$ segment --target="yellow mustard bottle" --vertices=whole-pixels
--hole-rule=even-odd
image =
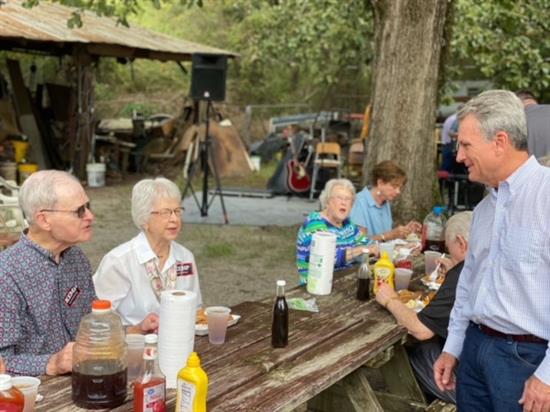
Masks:
[[[373,269],[374,277],[374,281],[373,292],[377,295],[379,287],[383,284],[387,284],[394,288],[395,288],[394,281],[394,274],[395,268],[392,262],[385,250],[381,255],[380,259],[376,262]]]
[[[207,396],[208,378],[205,372],[200,365],[200,358],[196,352],[192,352],[189,356],[186,366],[179,371],[177,382],[176,412],[206,412],[206,402]]]

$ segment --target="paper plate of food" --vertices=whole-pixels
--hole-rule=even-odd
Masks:
[[[431,292],[423,294],[419,291],[400,290],[398,293],[400,301],[406,305],[409,308],[419,312],[428,304],[435,295],[436,292]]]
[[[197,314],[195,326],[195,335],[199,336],[203,336],[208,334],[208,329],[207,316],[204,308],[200,308],[202,309],[197,310]],[[235,314],[229,314],[230,317],[228,321],[228,327],[235,325],[239,320],[242,316]]]
[[[427,274],[421,278],[421,282],[431,290],[438,291],[445,278],[445,275],[443,274],[438,275],[434,280],[431,276],[431,275]]]

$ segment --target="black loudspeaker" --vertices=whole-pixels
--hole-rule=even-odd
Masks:
[[[191,96],[194,100],[224,101],[225,99],[227,60],[227,56],[223,55],[216,55],[194,54],[192,56]]]

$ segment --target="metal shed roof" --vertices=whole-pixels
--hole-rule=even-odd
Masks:
[[[72,54],[75,45],[81,45],[89,54],[99,56],[155,59],[163,61],[177,61],[190,60],[192,54],[213,54],[233,57],[237,54],[228,51],[172,37],[135,26],[128,27],[118,24],[111,18],[98,16],[91,12],[82,12],[83,27],[71,29],[67,27],[67,22],[75,9],[42,1],[38,5],[30,9],[22,7],[23,0],[5,0],[4,4],[0,6],[0,49],[9,50],[36,50],[57,55]]]

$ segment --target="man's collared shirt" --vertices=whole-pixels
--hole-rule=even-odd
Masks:
[[[372,237],[391,230],[393,225],[393,223],[390,202],[386,201],[381,206],[377,205],[370,192],[369,188],[365,187],[356,197],[350,216],[350,220],[355,224],[361,227],[367,228],[367,236]]]
[[[118,246],[105,255],[93,277],[97,293],[100,299],[107,299],[111,300],[113,307],[121,317],[124,325],[137,325],[150,313],[159,313],[160,307],[159,301],[153,289],[150,275],[147,271],[147,262],[158,265],[158,258],[150,246],[145,234],[141,231],[136,237]],[[194,291],[197,295],[199,307],[202,303],[197,266],[193,255],[189,250],[176,242],[172,241],[170,247],[170,253],[160,273],[165,277],[169,271],[175,270],[177,278],[175,284],[175,289]]]
[[[550,168],[542,167],[532,155],[522,166],[498,186],[498,191],[493,189],[475,209],[472,222],[468,254],[458,283],[456,299],[449,326],[449,333],[444,350],[459,358],[463,345],[466,329],[470,320],[507,334],[531,334],[550,341]],[[550,355],[548,350],[546,356],[534,374],[545,383],[550,385]]]
[[[91,275],[90,263],[80,248],[74,246],[62,252],[59,264],[54,261],[52,253],[30,240],[26,235],[22,234],[20,241],[0,254],[0,354],[5,359],[9,373],[21,375],[39,375],[45,373],[48,360],[55,353],[59,351],[69,342],[75,340],[81,318],[90,312],[95,293]]]

